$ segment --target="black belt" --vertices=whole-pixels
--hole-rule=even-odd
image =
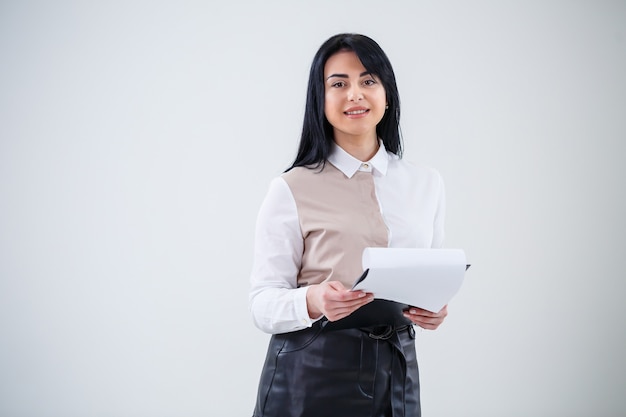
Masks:
[[[386,340],[391,338],[395,333],[399,334],[403,332],[408,331],[410,337],[415,339],[415,330],[413,325],[404,325],[402,326],[378,326],[371,328],[361,328],[360,330],[367,332],[369,337],[373,339],[380,340]]]
[[[410,324],[404,325],[382,325],[363,327],[357,327],[357,329],[367,333],[370,338],[378,340],[389,340],[395,333],[399,334],[408,331],[409,336],[413,339],[415,338],[415,332],[414,325]],[[335,328],[328,319],[324,317],[318,322],[322,329],[329,331],[339,330],[343,328]]]

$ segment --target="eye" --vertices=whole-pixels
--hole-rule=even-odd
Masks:
[[[378,83],[375,80],[371,79],[367,79],[365,80],[364,80],[363,84],[367,86],[372,86]]]
[[[345,82],[343,81],[338,81],[336,82],[331,84],[331,87],[338,88],[340,88],[345,86]]]

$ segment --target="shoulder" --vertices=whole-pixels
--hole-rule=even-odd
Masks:
[[[395,176],[408,177],[405,179],[424,181],[439,184],[443,182],[442,177],[438,170],[430,166],[424,164],[412,162],[393,154],[390,154],[388,169],[389,174]]]
[[[316,166],[311,166],[303,167],[305,166],[295,167],[281,175],[281,178],[291,187],[309,183],[312,181],[316,181],[323,175],[327,175],[334,171],[338,171],[327,161],[324,165]]]
[[[286,172],[281,175],[281,178],[287,182],[301,178],[306,178],[310,176],[314,169],[307,167],[299,166],[293,168]]]
[[[259,210],[257,220],[257,224],[271,224],[276,219],[284,219],[294,217],[295,209],[295,200],[290,188],[283,178],[281,176],[273,178],[270,183],[267,192]]]
[[[277,205],[289,204],[293,199],[292,194],[288,185],[282,176],[272,178],[264,201],[264,206],[274,207]]]

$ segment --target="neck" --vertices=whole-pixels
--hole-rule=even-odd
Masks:
[[[368,161],[376,154],[380,146],[378,140],[375,136],[367,138],[339,135],[335,135],[335,142],[345,151],[355,158],[363,162]]]

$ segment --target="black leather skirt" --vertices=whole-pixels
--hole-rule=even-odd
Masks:
[[[386,326],[370,328],[333,330],[323,322],[318,322],[310,328],[296,332],[273,335],[270,341],[266,359],[261,375],[254,417],[420,417],[419,375],[415,349],[415,331],[412,325],[397,328]]]

